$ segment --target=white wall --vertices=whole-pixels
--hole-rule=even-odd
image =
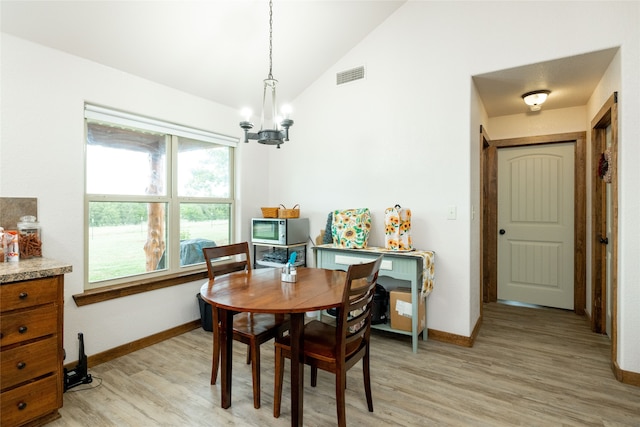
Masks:
[[[0,194],[4,197],[37,197],[39,220],[42,226],[43,255],[73,264],[73,272],[65,276],[65,347],[69,355],[67,362],[75,360],[77,353],[77,332],[84,332],[87,354],[91,355],[194,320],[200,317],[196,297],[201,283],[192,283],[82,307],[77,307],[71,295],[84,292],[84,262],[83,232],[84,216],[84,129],[83,118],[85,101],[211,131],[239,137],[238,118],[236,111],[67,54],[25,41],[3,33],[1,43],[2,100]],[[240,164],[237,171],[241,185],[238,211],[242,218],[252,214],[256,201],[266,193],[266,181],[247,178],[266,173],[260,153],[241,144],[238,154]]]
[[[471,232],[469,236],[470,252],[470,266],[477,266],[481,264],[480,240],[481,216],[480,208],[481,182],[479,178],[472,178],[481,176],[480,159],[482,152],[480,127],[485,128],[488,121],[488,115],[473,81],[470,78],[471,94],[470,104],[471,108],[469,134],[470,160],[470,174],[471,180],[470,193],[471,215]],[[482,291],[482,281],[479,268],[471,268],[469,293],[470,303],[469,321],[472,328],[477,322],[480,317],[483,298]]]
[[[586,105],[577,107],[549,110],[543,109],[537,113],[533,114],[524,113],[505,116],[501,116],[488,118],[487,127],[490,137],[494,140],[521,137],[573,132],[584,132],[588,130]]]
[[[413,237],[417,248],[436,250],[436,284],[428,303],[429,328],[469,337],[477,317],[479,300],[478,221],[470,216],[471,208],[479,199],[479,158],[477,124],[484,116],[469,81],[475,75],[622,45],[622,88],[637,95],[640,70],[637,57],[640,35],[638,28],[638,2],[439,2],[409,1],[307,89],[295,102],[296,123],[290,144],[270,154],[271,182],[269,199],[273,203],[301,203],[303,215],[310,217],[313,234],[324,227],[327,212],[333,208],[368,207],[373,211],[372,245],[383,244],[383,209],[396,203],[413,209]],[[553,121],[543,124],[532,121],[519,136],[544,132],[585,130],[584,107],[562,111],[543,111],[542,117],[559,117],[563,123]],[[640,328],[636,313],[630,314],[631,304],[624,302],[625,314],[636,322],[623,321],[626,339],[618,344],[620,367],[640,373],[640,352],[637,347]],[[638,302],[638,238],[621,242],[621,274],[627,281],[619,298]],[[627,140],[639,140],[638,119],[640,108],[636,96],[628,95],[621,100],[624,134]],[[621,207],[625,230],[637,233],[638,194],[623,188]],[[623,180],[637,178],[639,168],[631,169],[631,162],[639,160],[638,144],[627,144],[620,169]],[[336,87],[335,73],[360,65],[366,66],[366,79]],[[525,30],[522,24],[525,18],[542,26],[535,32]],[[458,220],[446,220],[447,206],[457,206]],[[502,118],[504,133],[514,137],[515,130],[507,127],[510,118]],[[492,139],[502,138],[502,132],[489,129]]]

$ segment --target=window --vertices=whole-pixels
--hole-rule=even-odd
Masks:
[[[86,290],[148,277],[160,276],[205,268],[202,247],[232,243],[234,202],[233,157],[237,139],[94,106],[85,105],[86,133],[86,261],[87,281]]]

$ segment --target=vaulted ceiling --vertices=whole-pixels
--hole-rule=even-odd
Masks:
[[[78,56],[140,77],[238,109],[249,105],[259,109],[262,101],[262,81],[269,72],[269,5],[267,0],[151,1],[48,1],[2,0],[0,4],[0,24],[3,32]],[[273,76],[279,81],[278,92],[279,102],[291,101],[407,1],[405,0],[275,0],[273,7]],[[490,117],[526,112],[527,108],[519,98],[522,93],[535,89],[550,89],[552,93],[544,108],[549,109],[584,105],[617,51],[613,48],[597,52],[473,76],[481,98]]]
[[[24,1],[1,0],[1,31],[41,44],[199,96],[239,109],[249,104],[259,107],[262,101],[262,80],[267,77],[269,69],[269,0],[147,1]],[[278,92],[279,102],[291,101],[403,4],[406,0],[339,1],[324,0],[275,0],[273,6],[273,76],[279,81]]]

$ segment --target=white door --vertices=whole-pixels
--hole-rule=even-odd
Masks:
[[[498,149],[498,299],[521,302],[565,309],[574,309],[574,143],[561,143]]]

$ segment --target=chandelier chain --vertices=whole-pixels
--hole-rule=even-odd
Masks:
[[[268,77],[269,79],[273,79],[272,72],[272,29],[273,25],[272,12],[272,0],[270,0],[269,5],[270,10],[269,21],[269,73]]]

